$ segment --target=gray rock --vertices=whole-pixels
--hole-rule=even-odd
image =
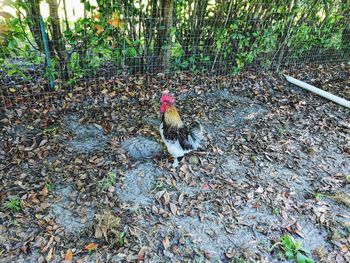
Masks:
[[[70,115],[65,118],[63,123],[64,129],[68,130],[74,134],[72,140],[67,142],[68,146],[69,146],[71,151],[78,152],[91,152],[98,151],[106,147],[108,141],[108,137],[103,134],[103,128],[97,125],[89,124],[81,124],[79,121],[79,116],[75,115]]]
[[[122,143],[122,147],[132,158],[137,159],[149,158],[160,155],[161,153],[161,149],[160,145],[156,142],[141,136],[139,137],[135,137],[125,141]]]
[[[90,207],[86,207],[86,222],[82,223],[79,216],[77,209],[72,207],[71,203],[74,203],[74,200],[71,200],[70,196],[74,189],[70,186],[66,186],[59,188],[55,191],[55,194],[63,197],[60,201],[51,205],[51,213],[54,218],[56,223],[63,227],[66,233],[72,235],[77,236],[81,233],[87,228],[92,225],[93,221],[94,213],[94,209]]]
[[[159,176],[161,174],[161,170],[157,168],[151,163],[141,163],[136,167],[126,172],[123,184],[118,185],[116,189],[116,193],[120,199],[124,202],[132,202],[137,205],[145,205],[149,204],[152,200],[152,195],[151,191],[154,189],[156,181],[156,176]]]

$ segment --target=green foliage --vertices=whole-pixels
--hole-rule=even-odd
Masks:
[[[52,126],[54,127],[49,127],[44,129],[43,132],[43,134],[48,135],[56,135],[59,131],[59,127],[57,126]]]
[[[284,252],[284,256],[289,260],[296,260],[297,263],[314,263],[313,259],[309,257],[309,253],[304,250],[300,242],[295,241],[293,237],[288,235],[284,235],[281,239],[281,241],[273,245],[270,249],[270,251],[271,251],[277,247],[278,247]]]
[[[118,247],[123,247],[125,244],[125,232],[119,232],[117,235],[117,244],[120,246]]]
[[[279,209],[280,208],[274,208],[272,212],[272,213],[274,216],[278,216],[280,212]]]
[[[51,182],[46,182],[45,185],[46,189],[50,192],[52,192],[54,189],[54,184],[50,183]]]
[[[345,182],[348,184],[350,184],[350,175],[345,175],[344,179],[345,177]]]
[[[234,263],[247,263],[250,262],[240,257],[236,257],[229,262]]]
[[[10,210],[11,212],[16,213],[20,211],[21,209],[20,203],[20,199],[16,197],[13,197],[11,198],[3,204],[3,206],[6,210]]]
[[[315,60],[327,52],[341,52],[350,46],[345,28],[350,7],[345,1],[269,1],[264,4],[258,1],[245,0],[239,1],[192,1],[174,0],[173,27],[169,29],[171,42],[171,66],[173,70],[189,70],[197,73],[206,70],[223,70],[227,73],[238,73],[249,65],[258,63],[264,67],[290,60],[297,61],[315,56]],[[167,44],[161,39],[164,26],[159,16],[160,12],[158,2],[148,0],[139,2],[131,1],[99,1],[80,0],[84,6],[85,16],[73,22],[68,20],[69,28],[61,21],[64,46],[67,50],[67,65],[70,77],[67,83],[72,84],[81,78],[97,76],[104,67],[113,67],[117,73],[158,68],[161,54],[160,50],[166,48]],[[17,12],[16,17],[0,18],[0,69],[8,75],[28,78],[24,69],[10,58],[19,57],[33,64],[43,64],[44,58],[37,21],[30,15],[37,1],[19,1],[10,4]],[[46,21],[46,29],[49,41],[52,69],[45,69],[45,78],[52,76],[57,80],[62,74],[58,74],[63,60],[57,54],[57,50],[53,50],[52,21],[50,17]]]
[[[158,192],[159,192],[165,189],[165,186],[163,182],[161,181],[157,181],[155,188],[155,191]]]
[[[320,193],[314,193],[314,197],[316,200],[320,200],[321,199],[323,195]]]
[[[20,25],[20,20],[17,18],[9,18],[0,20],[0,59],[10,55],[13,56],[22,56],[26,55],[26,51],[28,50],[28,44],[24,42],[26,34],[23,30]]]
[[[101,191],[105,191],[107,190],[111,187],[115,185],[116,181],[116,173],[114,172],[108,172],[106,176],[99,182],[98,187]]]

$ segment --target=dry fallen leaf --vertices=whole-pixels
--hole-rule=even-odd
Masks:
[[[173,203],[171,203],[169,204],[170,208],[170,209],[173,215],[176,215],[177,210],[177,206]]]
[[[206,184],[205,184],[200,188],[205,191],[208,190],[209,190],[209,186]]]
[[[168,249],[170,245],[169,237],[167,235],[163,240],[162,242],[164,247],[164,249]]]
[[[341,248],[341,249],[343,253],[347,253],[349,251],[349,247],[347,245],[343,245]]]
[[[39,192],[38,197],[40,201],[42,201],[46,198],[49,193],[49,192],[46,186],[40,191]]]
[[[84,249],[88,251],[91,251],[96,250],[97,246],[97,244],[95,243],[89,243],[89,244],[84,246]]]
[[[186,195],[182,192],[179,197],[178,200],[179,205],[181,206],[183,202],[184,198],[184,195]]]
[[[144,245],[140,250],[138,254],[137,261],[142,261],[144,258],[145,253],[147,249],[146,245],[145,247]]]
[[[168,192],[165,192],[163,196],[164,200],[164,203],[165,205],[169,203],[170,199],[170,196]]]
[[[296,229],[293,231],[302,238],[305,239],[305,236],[300,230]]]
[[[49,263],[53,257],[53,252],[54,248],[52,247],[51,247],[46,257],[46,259]]]
[[[95,238],[99,239],[103,237],[102,231],[100,226],[96,226],[95,231]]]
[[[152,211],[154,214],[158,214],[159,210],[158,209],[154,204],[152,207]]]
[[[68,250],[65,255],[64,260],[70,262],[71,262],[73,258],[73,254],[71,250]]]

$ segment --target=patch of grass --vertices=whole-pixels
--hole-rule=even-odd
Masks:
[[[46,189],[50,192],[54,190],[54,184],[47,182],[45,184]]]
[[[319,200],[323,197],[323,195],[319,193],[315,193],[314,195],[314,199]]]
[[[274,216],[278,216],[280,212],[279,209],[280,208],[274,208],[272,212],[272,213]]]
[[[125,244],[125,232],[119,232],[116,237],[117,237],[117,244],[120,246],[118,247],[123,247]]]
[[[350,184],[350,175],[345,175],[345,182],[348,184]]]
[[[329,195],[326,196],[332,199],[337,202],[347,206],[348,207],[350,207],[350,197],[347,193],[343,192],[338,192],[333,195],[331,195],[327,196]]]
[[[314,147],[310,147],[308,148],[307,149],[307,153],[312,156],[316,154],[317,153],[316,149],[312,148]]]
[[[108,190],[111,186],[114,186],[116,182],[116,178],[117,176],[115,172],[108,172],[106,176],[98,183],[98,186],[99,190],[104,191]]]
[[[295,241],[293,237],[289,235],[285,235],[279,240],[281,241],[276,243],[270,248],[270,252],[274,250],[277,246],[278,247],[284,252],[284,256],[289,260],[294,260],[298,263],[314,263],[313,259],[309,257],[309,253],[304,250],[300,242]]]
[[[16,220],[9,220],[9,226],[14,226],[18,228],[22,227],[21,226],[20,223]]]
[[[7,210],[9,210],[14,213],[19,212],[21,209],[20,203],[20,199],[16,197],[13,197],[11,198],[3,204],[3,207]]]
[[[104,229],[106,229],[106,231],[110,231],[114,230],[119,227],[120,223],[120,218],[114,215],[110,212],[108,211],[106,211],[102,214],[100,214],[96,215],[97,223],[98,226]]]
[[[165,189],[165,186],[163,182],[161,181],[157,181],[155,188],[155,191],[158,192],[159,192]]]
[[[46,128],[43,130],[43,134],[48,135],[54,135],[58,133],[59,131],[59,127],[49,127],[51,128]]]
[[[349,236],[350,234],[350,226],[349,226],[345,224],[343,224],[343,229],[345,233],[344,237],[345,236]]]
[[[126,236],[125,232],[121,232],[120,229],[121,228],[120,224],[121,220],[120,218],[109,211],[104,211],[103,214],[99,214],[95,216],[97,220],[97,226],[100,232],[99,236],[104,238],[108,243],[112,245],[116,245],[120,247],[125,245],[125,236]],[[95,234],[96,236],[96,231]]]
[[[137,209],[132,210],[132,214],[137,217],[138,216],[142,214],[141,210],[139,208],[135,208]]]
[[[286,128],[278,127],[277,126],[277,131],[279,134],[280,135],[286,135],[287,133],[287,129]]]
[[[240,257],[236,257],[229,262],[234,263],[247,263],[249,262],[244,259]]]

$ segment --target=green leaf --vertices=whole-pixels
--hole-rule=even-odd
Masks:
[[[300,250],[302,246],[300,242],[296,242],[294,243],[295,249],[296,250]]]
[[[10,76],[15,75],[13,74],[17,73],[17,70],[16,69],[12,69],[8,71],[7,70],[7,74]]]
[[[294,258],[294,253],[290,250],[289,250],[285,252],[286,257],[290,260]]]
[[[297,254],[296,262],[299,263],[314,263],[314,261],[308,257],[299,252]]]

